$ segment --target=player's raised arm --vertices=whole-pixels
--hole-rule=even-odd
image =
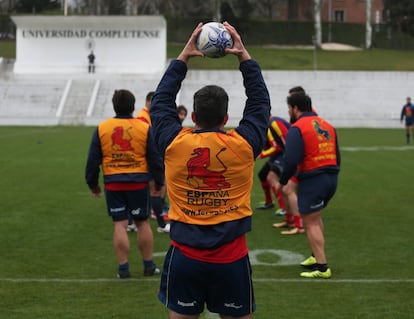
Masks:
[[[224,26],[230,34],[233,40],[233,47],[231,48],[226,48],[225,51],[226,54],[233,54],[237,56],[240,62],[251,59],[250,55],[244,46],[240,36],[234,27],[227,22],[222,23]]]
[[[187,42],[185,46],[177,58],[177,60],[181,60],[185,63],[187,63],[190,58],[196,56],[204,57],[204,53],[198,50],[196,43],[197,42],[197,38],[202,29],[203,25],[204,24],[200,22],[194,30]]]

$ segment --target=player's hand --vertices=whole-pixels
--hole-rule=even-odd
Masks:
[[[197,41],[198,36],[202,29],[203,25],[204,24],[200,22],[195,29],[191,35],[185,46],[182,51],[177,58],[177,60],[181,60],[185,63],[187,63],[190,58],[196,56],[204,57],[204,53],[198,50],[196,43]]]
[[[99,185],[97,186],[96,186],[90,189],[91,190],[91,194],[95,197],[101,197],[101,189]]]
[[[239,34],[238,33],[235,28],[226,21],[222,23],[224,26],[230,34],[233,40],[233,47],[231,48],[226,48],[225,51],[226,54],[233,54],[237,56],[239,60],[239,62],[242,62],[251,59],[250,55],[244,46],[244,45]]]

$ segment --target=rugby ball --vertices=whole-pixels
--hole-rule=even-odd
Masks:
[[[225,56],[224,49],[233,47],[233,40],[231,36],[222,23],[214,22],[210,22],[203,25],[202,29],[197,39],[197,48],[202,52],[208,57],[213,58],[217,58]]]

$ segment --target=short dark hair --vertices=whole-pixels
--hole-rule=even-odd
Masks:
[[[113,96],[112,101],[114,110],[117,115],[131,115],[135,108],[135,98],[134,96],[130,91],[126,90],[115,90]]]
[[[298,86],[294,86],[296,87],[292,87],[289,91],[288,93],[291,95],[292,94],[301,93],[305,94],[306,93],[304,89],[302,88],[304,87]]]
[[[184,111],[187,115],[188,113],[188,112],[187,108],[183,105],[179,105],[178,107],[177,105],[177,113],[182,112],[180,111]]]
[[[311,98],[307,95],[303,93],[297,93],[291,95],[287,97],[287,101],[288,105],[293,106],[291,107],[297,106],[300,111],[303,112],[311,112],[312,110],[312,103]]]
[[[151,101],[155,93],[154,91],[151,91],[147,93],[146,97],[146,101],[149,102]]]
[[[199,127],[204,128],[210,128],[219,127],[223,122],[224,118],[227,114],[228,110],[228,103],[229,99],[227,94],[225,90],[219,86],[213,85],[208,85],[195,92],[193,99],[193,108],[195,115],[196,119],[196,123]]]

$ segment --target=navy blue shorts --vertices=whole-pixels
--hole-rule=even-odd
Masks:
[[[194,315],[202,313],[205,305],[210,312],[217,313],[228,316],[241,317],[254,312],[255,308],[255,304],[251,274],[251,267],[248,255],[232,263],[228,264],[207,263],[191,259],[183,255],[178,248],[171,246],[165,258],[158,299],[169,309],[180,314],[189,315]]]
[[[338,175],[334,174],[324,173],[312,177],[308,177],[304,179],[299,180],[298,189],[298,203],[299,213],[304,214],[319,211],[326,207],[328,203],[335,193],[337,188],[338,179]]]
[[[405,120],[405,125],[406,127],[411,126],[414,124],[414,118],[411,117],[409,118],[406,117]]]
[[[133,220],[144,220],[148,219],[150,212],[150,208],[149,191],[147,186],[146,188],[141,190],[127,191],[115,191],[105,190],[105,195],[108,213],[109,216],[112,217],[113,221],[119,221],[128,219],[128,213],[132,216]]]

